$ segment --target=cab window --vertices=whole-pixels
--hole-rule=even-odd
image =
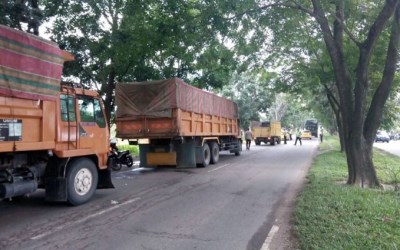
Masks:
[[[70,122],[74,122],[76,121],[75,102],[73,97],[74,96],[61,94],[60,96],[61,116],[62,121]]]
[[[106,123],[102,108],[100,101],[97,99],[95,99],[94,102],[95,119],[98,126],[102,128],[106,127]]]
[[[94,122],[100,127],[104,128],[106,125],[105,120],[101,106],[99,100],[92,97],[84,96],[78,96],[78,100],[80,112],[81,121],[84,122]]]

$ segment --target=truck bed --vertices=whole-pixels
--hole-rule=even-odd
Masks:
[[[175,108],[177,109],[172,110],[172,117],[164,117],[156,118],[144,117],[135,119],[125,118],[118,119],[116,122],[117,128],[117,137],[124,139],[157,138],[166,138],[182,136],[215,136],[238,135],[238,131],[237,120],[213,115],[201,114],[195,112],[185,111]]]
[[[173,78],[168,80],[134,83],[118,83],[116,89],[116,100],[117,110],[116,115],[117,137],[125,139],[156,138],[168,138],[180,136],[218,136],[239,135],[237,104],[227,99],[199,89],[185,83],[181,79]]]

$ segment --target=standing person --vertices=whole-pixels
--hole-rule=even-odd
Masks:
[[[300,129],[298,129],[296,134],[296,138],[294,146],[295,144],[296,146],[298,140],[300,143],[301,146],[302,144],[301,137],[301,133]]]
[[[283,134],[284,139],[283,137],[284,141],[284,144],[287,144],[287,132],[285,128]]]
[[[320,135],[320,142],[323,142],[323,129],[321,126]]]
[[[250,150],[251,141],[253,137],[252,133],[248,128],[246,132],[245,131],[246,146],[246,150]]]

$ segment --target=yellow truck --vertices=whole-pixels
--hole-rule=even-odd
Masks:
[[[279,144],[281,143],[281,138],[282,134],[281,129],[281,125],[280,121],[267,121],[263,122],[252,122],[251,127],[252,132],[254,140],[256,145],[261,145],[261,142],[272,145]]]

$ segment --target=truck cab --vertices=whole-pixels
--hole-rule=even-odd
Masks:
[[[45,188],[47,201],[66,201],[74,206],[87,202],[93,195],[96,188],[112,188],[110,172],[107,168],[107,158],[109,133],[104,114],[101,100],[97,93],[93,91],[69,86],[62,86],[58,99],[54,101],[39,100],[35,101],[13,97],[0,96],[0,126],[1,130],[0,145],[0,199],[10,198],[35,192],[39,188]]]
[[[66,201],[73,205],[78,205],[89,201],[97,188],[109,188],[113,187],[107,165],[109,130],[105,121],[104,108],[100,97],[98,93],[73,84],[61,84],[61,79],[64,62],[74,60],[74,55],[60,49],[58,44],[28,33],[8,27],[0,25],[0,91],[0,199],[9,199],[34,192],[39,188],[44,188],[46,200],[53,201]]]

